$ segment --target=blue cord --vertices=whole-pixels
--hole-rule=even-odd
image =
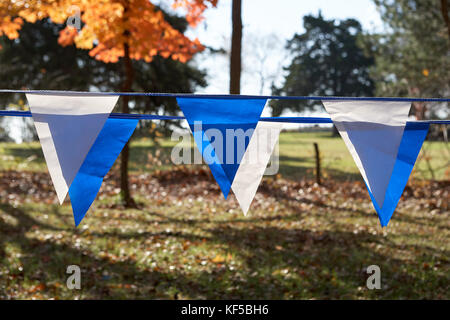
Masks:
[[[261,121],[274,122],[297,123],[332,123],[331,118],[317,117],[261,117],[260,119]],[[182,120],[186,118],[179,116],[162,116],[158,115],[136,114],[111,113],[109,117],[119,119],[127,119],[150,120]],[[32,117],[31,111],[0,110],[0,116]],[[425,121],[412,121],[415,122],[421,122],[433,124],[450,124],[450,120],[427,120]]]
[[[411,98],[389,97],[343,97],[321,96],[267,96],[245,95],[204,94],[180,93],[155,93],[133,92],[91,92],[69,91],[41,90],[22,90],[0,89],[0,93],[17,93],[50,95],[54,94],[65,95],[100,96],[110,95],[129,96],[169,97],[176,98],[176,97],[214,99],[266,99],[289,100],[316,100],[320,101],[324,100],[369,101],[386,101],[409,102],[450,102],[449,98]],[[331,118],[313,117],[261,117],[260,121],[295,123],[332,123]],[[111,113],[109,118],[126,119],[153,120],[181,120],[186,118],[179,116],[163,116],[157,115],[135,114]],[[0,116],[8,116],[31,117],[31,112],[27,111],[10,111],[0,110]],[[430,120],[422,122],[433,124],[450,124],[450,120]]]
[[[409,102],[450,102],[450,98],[412,98],[390,97],[344,97],[322,96],[268,96],[246,95],[211,94],[174,93],[156,93],[134,92],[91,92],[69,91],[43,90],[22,90],[0,89],[0,93],[17,93],[50,95],[54,94],[67,95],[100,96],[108,95],[119,96],[137,96],[160,97],[170,97],[175,98],[179,97],[190,98],[219,99],[265,99],[288,100],[335,100],[358,101],[386,101]]]

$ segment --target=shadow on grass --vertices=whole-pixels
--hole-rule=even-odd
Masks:
[[[66,290],[65,299],[72,294],[85,294],[88,298],[123,299],[129,297],[126,291],[116,289],[132,287],[133,284],[141,284],[148,291],[144,292],[140,291],[138,295],[148,298],[152,298],[152,292],[158,284],[170,282],[170,278],[163,273],[143,271],[137,268],[136,262],[130,259],[125,262],[112,262],[105,258],[99,257],[89,250],[77,248],[75,244],[57,243],[51,240],[42,240],[28,237],[27,232],[37,229],[44,231],[63,232],[69,233],[73,237],[79,232],[75,229],[57,229],[49,225],[43,224],[31,217],[23,211],[3,202],[0,206],[0,210],[17,220],[17,224],[13,226],[0,219],[0,257],[2,264],[10,264],[9,274],[1,279],[0,298],[8,298],[11,293],[9,289],[26,281],[35,281],[45,285],[45,291],[54,293],[57,298],[62,288],[66,286],[65,282],[68,276],[66,272],[67,266],[75,264],[80,266],[82,270],[82,287],[90,289],[72,292]],[[23,266],[23,270],[16,268],[7,261],[5,249],[6,244],[18,246],[21,254],[20,264]],[[118,277],[110,278],[110,274]],[[26,292],[28,288],[20,288]]]
[[[9,155],[19,159],[25,161],[32,158],[32,161],[40,164],[44,164],[45,163],[43,153],[41,148],[39,147],[26,147],[20,144],[12,144],[7,148],[5,148],[4,153],[7,155]]]
[[[448,278],[440,277],[432,272],[426,275],[408,270],[415,267],[416,261],[405,267],[404,261],[377,252],[374,248],[379,245],[394,246],[389,239],[363,232],[357,234],[341,231],[314,231],[297,228],[282,228],[269,224],[275,221],[301,221],[306,212],[297,211],[283,216],[277,215],[259,218],[218,220],[201,217],[190,219],[170,217],[158,212],[141,212],[157,219],[160,224],[174,224],[178,230],[170,232],[96,231],[84,236],[81,230],[70,228],[59,228],[40,222],[19,208],[3,203],[0,207],[0,211],[16,221],[10,223],[6,218],[0,219],[0,262],[9,268],[8,275],[0,278],[0,297],[7,298],[11,296],[11,290],[31,290],[23,287],[23,283],[44,283],[47,295],[68,299],[79,293],[85,298],[117,299],[128,298],[166,298],[171,299],[180,297],[222,299],[233,299],[334,298],[354,298],[364,293],[364,297],[383,298],[416,298],[445,297]],[[154,238],[178,241],[202,241],[214,247],[218,246],[230,252],[240,264],[233,267],[227,262],[216,265],[211,269],[189,271],[185,269],[162,270],[141,264],[131,255],[120,261],[112,261],[89,246],[77,244],[79,237],[89,239],[102,239],[112,248],[125,239],[143,241]],[[365,287],[366,279],[365,268],[373,264],[379,265],[382,271],[383,290],[369,292]],[[66,267],[72,264],[80,265],[82,272],[82,291],[70,291],[65,288]],[[402,249],[419,251],[420,256],[425,262],[443,255],[432,248],[406,244]],[[9,261],[8,248],[12,245],[18,247],[20,252],[19,264],[23,266],[22,271]],[[149,230],[154,220],[138,223]],[[31,236],[36,229],[40,231],[42,238]],[[199,236],[196,231],[206,232],[210,236]],[[167,259],[177,259],[174,254]]]

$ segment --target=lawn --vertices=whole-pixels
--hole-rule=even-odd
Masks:
[[[342,141],[325,133],[309,133],[287,132],[280,136],[280,175],[264,178],[248,215],[243,217],[233,196],[224,201],[217,186],[204,166],[175,166],[170,163],[171,148],[176,142],[162,139],[158,147],[148,140],[134,141],[131,153],[131,186],[140,208],[124,210],[118,202],[118,171],[116,165],[107,177],[97,200],[79,227],[74,229],[70,203],[58,205],[38,144],[0,144],[0,299],[53,298],[57,299],[96,298],[184,299],[188,298],[309,299],[313,298],[342,299],[429,298],[450,299],[450,242],[449,204],[450,190],[447,147],[441,142],[427,142],[418,165],[389,226],[382,229],[356,168]],[[366,267],[376,264],[381,268],[382,290],[369,290],[366,286]],[[81,290],[69,290],[66,286],[66,267],[75,264],[82,269]],[[314,155],[313,142],[317,142],[321,151],[325,179],[322,186],[314,184]],[[437,181],[429,181],[432,171]]]
[[[322,161],[322,172],[325,178],[331,177],[339,180],[362,181],[358,170],[342,139],[338,137],[332,137],[329,132],[283,132],[280,136],[279,158],[280,164],[280,174],[292,180],[299,180],[305,178],[314,178],[315,158],[313,143],[318,143]],[[130,166],[130,172],[151,172],[173,168],[171,157],[172,148],[180,142],[168,138],[159,140],[157,146],[151,139],[139,139],[132,142]],[[425,179],[449,180],[450,176],[450,147],[443,142],[435,141],[426,141],[419,155],[412,178]],[[47,170],[39,142],[19,144],[0,143],[0,170],[10,170],[8,169],[46,172]],[[186,139],[182,145],[194,147],[192,138],[190,145]]]

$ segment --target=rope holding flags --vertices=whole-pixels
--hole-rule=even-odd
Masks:
[[[408,122],[411,100],[449,102],[449,99],[310,97],[314,100],[321,100],[331,118],[260,118],[268,98],[308,99],[308,97],[275,97],[174,94],[144,94],[151,96],[175,96],[189,126],[199,150],[217,182],[226,199],[231,189],[245,215],[248,211],[276,144],[284,122],[309,123],[334,123],[354,160],[366,184],[369,194],[382,226],[387,226],[400,199],[428,131],[430,123],[448,123],[448,121]],[[2,111],[0,115],[32,116],[58,200],[62,204],[69,192],[76,227],[80,224],[99,192],[104,178],[136,128],[138,121],[143,119],[158,120],[182,119],[182,117],[111,114],[119,95],[132,93],[102,93],[23,91],[26,95],[31,112]],[[12,90],[0,90],[0,92],[20,92]]]

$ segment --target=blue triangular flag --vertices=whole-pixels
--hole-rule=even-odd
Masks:
[[[209,166],[225,197],[227,197],[242,158],[251,138],[266,103],[266,99],[244,99],[204,98],[177,98],[177,101],[187,120],[195,139],[197,146],[205,161]],[[245,136],[244,147],[242,151],[237,140]],[[236,138],[233,133],[239,134],[239,132],[245,132],[240,138]]]
[[[369,193],[379,217],[382,226],[386,227],[398,203],[412,171],[420,150],[427,135],[429,127],[429,123],[408,122],[405,127],[394,167],[385,196],[384,202],[381,209],[369,188],[368,187]]]
[[[95,199],[105,177],[123,148],[133,133],[138,123],[138,119],[117,119],[109,118],[102,129],[93,145],[89,151],[81,167],[71,185],[69,189],[69,193],[74,217],[75,225],[78,226]]]

